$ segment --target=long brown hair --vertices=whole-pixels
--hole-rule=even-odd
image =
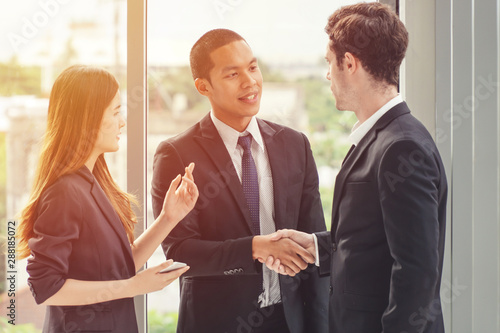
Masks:
[[[78,65],[67,68],[57,78],[50,94],[46,132],[33,186],[28,204],[20,213],[20,223],[17,235],[18,239],[18,252],[21,259],[30,255],[28,240],[35,236],[33,228],[37,216],[36,212],[38,203],[43,192],[60,177],[74,172],[81,168],[89,158],[97,138],[104,111],[109,105],[116,94],[119,86],[115,77],[104,69]],[[119,188],[111,176],[103,155],[99,155],[92,172],[104,191],[121,220],[128,236],[130,243],[134,241],[133,231],[136,218],[130,203],[135,201],[133,197]]]

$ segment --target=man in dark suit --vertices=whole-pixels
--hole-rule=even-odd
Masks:
[[[191,268],[181,281],[181,295],[178,326],[178,332],[304,332],[323,332],[327,330],[328,279],[320,278],[311,254],[291,240],[271,241],[269,235],[278,229],[290,228],[308,232],[325,231],[325,227],[318,187],[318,175],[308,140],[304,135],[289,128],[255,118],[259,110],[262,88],[262,77],[256,59],[246,41],[232,30],[218,29],[208,32],[197,41],[191,50],[190,61],[197,91],[208,98],[212,107],[211,112],[187,131],[160,144],[155,154],[152,190],[154,216],[159,214],[165,193],[172,179],[192,160],[197,166],[194,173],[200,193],[195,209],[172,231],[162,244],[166,256],[189,264]],[[277,255],[295,276],[279,276],[260,263],[271,254]]]
[[[408,33],[396,14],[387,6],[377,3],[363,3],[341,8],[330,17],[326,29],[330,38],[326,58],[329,65],[328,77],[338,110],[353,110],[358,119],[350,136],[353,145],[344,161],[335,183],[331,231],[312,235],[289,230],[279,231],[273,239],[291,238],[316,254],[321,273],[330,274],[330,306],[329,310],[330,332],[355,333],[406,332],[444,333],[440,296],[440,286],[444,251],[447,181],[440,156],[431,136],[422,124],[410,114],[410,110],[397,91],[399,67],[404,56],[408,42]],[[284,268],[270,259],[268,266],[284,274]]]

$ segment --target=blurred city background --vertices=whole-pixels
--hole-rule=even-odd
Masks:
[[[149,192],[151,180],[153,156],[158,143],[185,130],[211,110],[208,101],[195,90],[188,63],[190,47],[206,31],[221,27],[232,29],[241,34],[253,49],[264,77],[264,89],[259,116],[291,127],[305,133],[309,137],[320,176],[320,188],[326,222],[329,226],[334,180],[343,157],[350,145],[346,139],[355,120],[353,113],[337,111],[326,78],[327,67],[324,57],[327,39],[323,29],[329,14],[342,5],[357,2],[344,0],[329,1],[319,0],[312,4],[297,0],[250,1],[240,0],[206,0],[174,1],[148,0],[147,5],[147,80],[148,84],[147,137],[147,221],[153,222]],[[45,126],[49,95],[54,80],[61,71],[72,64],[83,64],[104,67],[113,73],[120,82],[123,110],[126,116],[127,62],[127,2],[123,0],[90,0],[84,1],[50,0],[26,0],[3,5],[0,15],[0,247],[4,254],[6,221],[13,220],[27,202]],[[161,291],[148,295],[147,301],[149,332],[174,332],[178,302],[178,281]],[[18,262],[18,274],[16,327],[8,327],[8,332],[40,332],[46,308],[35,304],[26,283],[25,260]],[[127,143],[126,134],[122,136],[120,151],[106,156],[112,174],[122,188],[127,188]],[[0,307],[5,309],[5,257],[0,259]],[[148,264],[154,265],[166,260],[159,248]],[[2,312],[0,318],[0,327],[8,320]]]

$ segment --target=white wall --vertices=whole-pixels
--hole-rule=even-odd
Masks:
[[[482,332],[489,333],[500,332],[500,240],[499,123],[500,118],[498,81],[499,59],[499,30],[500,18],[498,1],[450,0],[400,0],[401,15],[410,33],[410,50],[402,70],[401,89],[415,115],[422,120],[434,135],[447,170],[449,189],[449,207],[445,265],[443,273],[442,295],[447,332],[460,333]]]

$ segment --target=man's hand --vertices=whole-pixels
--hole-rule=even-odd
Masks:
[[[254,236],[252,243],[252,252],[253,258],[258,260],[264,264],[264,258],[268,258],[272,256],[279,259],[280,265],[284,266],[283,271],[286,271],[288,275],[294,276],[302,270],[307,268],[308,263],[314,263],[315,261],[314,255],[292,240],[287,237],[281,237],[276,239],[272,239],[275,234],[260,236]],[[271,267],[268,266],[271,270],[272,264]]]
[[[281,241],[285,239],[289,239],[299,245],[306,250],[312,256],[313,260],[307,262],[312,263],[316,262],[314,259],[316,251],[315,245],[314,238],[312,234],[308,234],[300,231],[288,229],[283,229],[271,234],[270,240],[275,241]],[[281,260],[279,256],[273,254],[267,257],[265,261],[259,259],[260,262],[265,263],[268,268],[280,274],[294,276],[297,272]]]

